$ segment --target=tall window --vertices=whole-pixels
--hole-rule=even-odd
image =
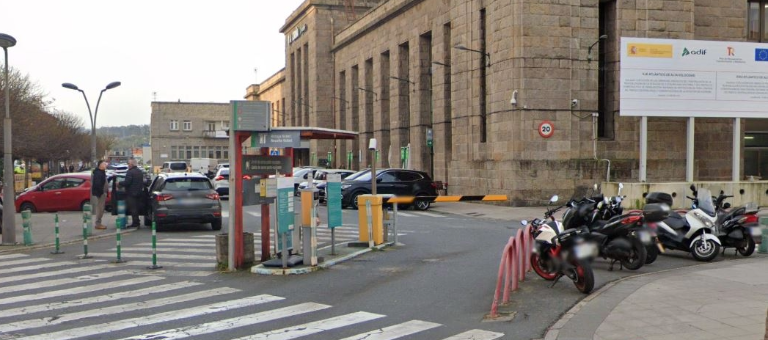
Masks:
[[[178,159],[178,153],[177,151],[178,147],[176,146],[171,146],[171,159],[174,160]]]
[[[617,22],[617,8],[616,1],[612,0],[601,2],[599,6],[599,36],[607,35],[607,39],[600,39],[596,49],[591,52],[599,54],[592,59],[597,59],[598,75],[598,105],[597,134],[599,138],[611,140],[615,137],[614,124],[614,118],[615,114],[618,110],[616,98],[616,88],[615,78],[617,77],[615,69],[617,55],[614,46],[617,46],[617,37],[614,33]]]
[[[487,36],[486,21],[486,9],[481,9],[480,12],[480,50],[482,54],[479,67],[480,73],[480,96],[479,100],[480,108],[480,121],[481,143],[485,143],[487,140],[487,105],[486,101],[487,89],[487,78],[486,80],[487,73],[486,67],[487,63],[486,56],[486,40]]]
[[[222,156],[222,147],[218,146],[216,148],[216,159],[223,159]]]
[[[212,121],[208,121],[204,124],[206,124],[206,131],[215,131],[216,129],[216,123]]]
[[[768,42],[768,7],[768,0],[748,0],[748,20],[747,39],[751,41]]]
[[[173,131],[178,131],[179,129],[179,127],[178,120],[171,120],[170,123],[170,130]]]
[[[186,131],[190,131],[192,130],[191,121],[187,120],[183,121],[183,130]]]
[[[192,147],[190,146],[186,146],[186,159],[190,159],[193,158],[192,155]]]

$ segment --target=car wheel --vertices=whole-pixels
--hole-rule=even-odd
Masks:
[[[34,213],[35,212],[37,211],[34,205],[30,202],[23,202],[20,207],[20,211],[24,211],[28,210]]]
[[[359,196],[363,194],[363,193],[359,191],[354,193],[353,193],[350,200],[350,205],[352,208],[353,209],[357,210],[358,208],[358,200]]]
[[[431,202],[425,201],[418,201],[414,202],[414,209],[421,211],[425,211],[429,209]],[[419,193],[414,196],[425,196],[427,195],[423,193]]]
[[[219,219],[212,222],[211,223],[212,230],[217,231],[222,229],[222,221]]]

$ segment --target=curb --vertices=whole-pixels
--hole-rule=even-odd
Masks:
[[[567,324],[570,319],[580,311],[582,307],[596,298],[603,293],[616,285],[625,281],[642,277],[660,274],[664,274],[673,271],[678,271],[682,269],[688,269],[700,267],[733,260],[726,260],[724,261],[712,263],[712,262],[696,264],[684,267],[673,268],[652,272],[623,277],[607,283],[602,287],[596,291],[590,294],[577,303],[558,319],[553,325],[548,328],[543,340],[555,340],[558,338],[560,330]]]
[[[55,243],[45,243],[43,244],[35,244],[26,247],[20,244],[18,244],[22,247],[17,248],[5,249],[1,248],[5,246],[0,246],[0,254],[14,253],[48,248],[55,247]],[[89,237],[88,240],[98,240],[106,238],[115,237],[116,232],[112,232],[112,233]],[[80,243],[82,243],[82,239],[78,240],[75,240],[63,242],[60,242],[60,246],[70,245]],[[136,228],[130,228],[130,230],[125,230],[120,233],[124,235],[133,232],[137,230]]]
[[[347,255],[324,262],[313,267],[298,268],[290,269],[277,268],[273,269],[265,267],[261,264],[251,268],[251,272],[255,274],[266,275],[299,275],[311,273],[322,269],[326,269],[341,263],[370,252],[375,249],[380,250],[393,244],[392,242],[387,242],[371,248],[365,248]],[[320,249],[326,249],[331,246],[327,246]]]

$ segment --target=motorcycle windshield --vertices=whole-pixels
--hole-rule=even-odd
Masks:
[[[711,192],[707,189],[699,189],[697,198],[698,200],[698,208],[711,216],[715,216],[715,210],[712,198]]]

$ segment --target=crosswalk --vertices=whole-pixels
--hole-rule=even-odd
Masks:
[[[38,263],[34,261],[18,263],[23,259],[35,259],[29,255],[0,255],[0,272],[8,284],[3,284],[0,292],[0,339],[58,340],[75,339],[131,339],[135,340],[196,338],[194,339],[311,339],[382,340],[399,339],[490,340],[502,338],[505,334],[478,329],[462,330],[430,320],[409,319],[399,315],[388,316],[374,311],[349,310],[311,301],[296,301],[290,298],[259,292],[257,288],[241,289],[199,282],[194,279],[152,275],[137,275],[126,269],[105,270],[104,265],[94,261],[86,265],[99,270],[94,273],[79,272],[65,273],[56,267],[25,270],[6,275],[1,269]]]

